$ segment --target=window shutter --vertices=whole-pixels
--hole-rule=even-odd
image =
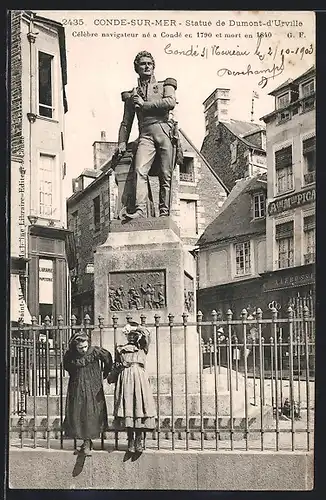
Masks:
[[[280,169],[288,167],[292,165],[292,146],[290,146],[275,152],[275,167],[276,169]]]
[[[304,231],[307,231],[315,228],[315,217],[316,216],[312,215],[304,218]]]
[[[288,238],[293,236],[294,232],[293,225],[293,221],[290,221],[282,224],[278,224],[276,227],[276,233],[275,238],[277,239]]]
[[[316,147],[316,144],[315,137],[313,137],[303,141],[303,154],[306,154],[312,151],[315,151]]]

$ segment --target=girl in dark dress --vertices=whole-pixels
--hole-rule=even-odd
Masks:
[[[65,432],[65,436],[76,439],[82,439],[83,443],[79,451],[88,456],[91,454],[92,444],[92,439],[98,438],[101,432],[105,431],[107,427],[107,410],[103,387],[103,378],[106,378],[112,367],[112,357],[109,351],[103,348],[96,346],[91,346],[88,337],[86,333],[81,332],[74,335],[69,342],[69,348],[64,356],[63,363],[63,367],[70,374],[66,400],[66,405],[65,420],[63,424]]]

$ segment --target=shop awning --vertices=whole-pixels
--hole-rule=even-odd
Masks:
[[[10,299],[10,321],[17,322],[22,318],[24,324],[32,324],[31,315],[26,304],[22,291],[18,274],[11,274]]]

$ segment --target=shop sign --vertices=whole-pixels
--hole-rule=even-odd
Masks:
[[[49,259],[39,259],[39,303],[44,304],[53,304],[53,261]]]
[[[315,282],[315,272],[310,272],[299,275],[276,277],[268,282],[264,284],[264,291],[268,291],[278,289],[285,288],[289,288],[298,286],[302,286],[312,284]]]
[[[269,203],[268,208],[268,215],[272,216],[294,208],[302,206],[309,203],[314,202],[316,197],[315,188],[312,188],[307,190],[296,193]]]

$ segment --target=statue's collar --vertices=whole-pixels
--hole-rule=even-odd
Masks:
[[[150,80],[145,82],[148,83],[152,84],[156,83],[156,80],[154,75],[152,75]],[[140,87],[144,85],[141,80],[142,79],[138,78],[138,87]]]

